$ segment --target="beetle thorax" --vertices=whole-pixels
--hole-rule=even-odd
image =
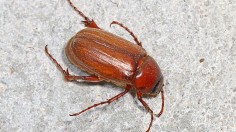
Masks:
[[[150,95],[154,95],[158,94],[163,86],[163,77],[159,67],[153,58],[149,56],[145,56],[138,64],[138,68],[136,74],[136,75],[134,78],[134,85],[136,90],[141,92],[141,93]]]

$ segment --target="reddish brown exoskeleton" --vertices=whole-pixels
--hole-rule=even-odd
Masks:
[[[163,76],[158,65],[153,58],[149,56],[143,48],[141,44],[131,31],[121,23],[114,21],[110,25],[115,24],[125,29],[133,38],[137,45],[134,44],[122,38],[110,33],[105,31],[98,27],[96,23],[92,20],[87,17],[72,4],[70,0],[68,0],[69,3],[74,9],[78,14],[84,18],[83,22],[86,28],[80,31],[74,36],[71,38],[65,48],[66,55],[70,62],[79,68],[91,74],[90,76],[76,76],[70,75],[68,69],[64,70],[60,65],[52,56],[48,51],[47,46],[45,46],[45,52],[52,60],[56,64],[58,68],[63,74],[66,80],[71,81],[76,81],[81,80],[87,82],[98,82],[105,81],[113,83],[119,86],[124,87],[124,91],[106,101],[99,103],[93,105],[77,113],[72,114],[69,116],[76,116],[90,109],[98,106],[104,104],[108,104],[118,99],[123,96],[127,93],[133,88],[136,92],[138,99],[151,115],[151,120],[147,131],[149,131],[152,125],[154,114],[150,108],[142,98],[143,95],[151,96],[155,96],[161,92],[162,102],[162,107],[160,111],[157,115],[158,118],[163,112],[164,106],[163,77]]]

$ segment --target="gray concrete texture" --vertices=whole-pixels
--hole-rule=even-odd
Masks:
[[[89,17],[94,19],[102,29],[109,31],[133,42],[131,36],[118,26],[108,27],[113,20],[119,21],[131,29],[137,36],[150,56],[156,60],[161,68],[165,79],[165,109],[163,114],[159,119],[155,117],[151,131],[166,132],[236,132],[236,126],[236,9],[236,0],[223,0],[219,1],[209,0],[101,0],[71,0],[75,5]],[[0,0],[0,127],[0,132],[16,132],[65,131],[70,132],[74,131],[87,132],[142,132],[147,129],[150,119],[149,113],[145,111],[140,102],[129,93],[114,103],[96,108],[77,117],[70,117],[69,114],[79,111],[93,104],[107,99],[124,90],[109,83],[94,84],[66,82],[60,73],[44,52],[44,46],[48,45],[49,50],[64,68],[68,67],[72,74],[81,75],[87,74],[79,70],[67,61],[63,49],[69,39],[84,27],[81,23],[83,19],[71,8],[66,0]],[[156,113],[160,110],[161,99],[159,94],[157,97],[144,99]],[[204,58],[203,63],[198,61]]]

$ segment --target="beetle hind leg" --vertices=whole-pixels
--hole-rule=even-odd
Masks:
[[[95,28],[99,28],[100,29],[94,21],[93,19],[91,20],[86,16],[82,13],[84,12],[82,12],[76,7],[74,5],[71,1],[72,0],[67,0],[72,8],[82,17],[84,18],[84,21],[81,22],[83,23],[85,27]]]
[[[117,22],[118,21],[113,21],[110,25],[110,27],[113,23],[114,24],[118,25],[123,28],[129,33],[130,33],[130,34],[133,38],[136,43],[137,44],[142,47],[142,45],[140,41],[139,42],[137,38],[133,33],[133,32],[121,23]]]
[[[91,20],[86,20],[81,22],[85,25],[85,27],[96,28],[100,29],[94,21],[93,19]]]
[[[77,81],[92,82],[100,82],[104,80],[94,75],[88,76],[74,76],[69,74],[68,67],[65,71],[62,67],[56,60],[48,51],[47,44],[45,47],[45,51],[46,53],[53,62],[54,63],[55,63],[58,69],[64,76],[65,80],[70,81]]]
[[[64,70],[61,66],[56,60],[57,59],[53,59],[55,58],[48,52],[47,44],[45,47],[45,52],[49,57],[56,65],[58,69],[64,76],[69,75],[69,73],[68,69],[66,70]]]
[[[80,114],[85,112],[86,111],[98,106],[105,104],[109,104],[117,100],[123,96],[130,91],[131,87],[130,85],[127,85],[125,89],[126,90],[122,92],[115,96],[111,98],[106,101],[101,102],[93,105],[77,113],[72,114],[69,116],[76,116],[80,115]]]

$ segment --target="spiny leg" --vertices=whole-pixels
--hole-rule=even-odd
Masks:
[[[45,52],[49,57],[56,65],[58,69],[64,76],[69,75],[68,69],[66,70],[64,70],[61,66],[54,58],[48,51],[47,44],[45,47]]]
[[[155,116],[160,117],[164,110],[164,93],[163,89],[159,92],[161,92],[162,104],[160,112]]]
[[[101,102],[93,105],[77,113],[72,114],[69,116],[77,116],[86,111],[95,107],[105,104],[109,104],[117,100],[123,96],[130,91],[131,87],[130,85],[127,85],[125,89],[126,90],[117,95],[111,98],[106,101]]]
[[[151,120],[148,128],[146,132],[149,132],[152,125],[154,116],[153,112],[145,101],[143,101],[142,97],[142,93],[141,92],[137,92],[137,95],[138,99],[142,104],[148,111],[151,115]]]
[[[113,21],[110,25],[111,27],[112,24],[116,24],[123,28],[128,32],[130,33],[130,34],[133,38],[136,43],[137,44],[142,47],[142,45],[140,41],[138,41],[137,37],[134,35],[132,31],[131,31],[125,26],[123,24],[116,21]]]
[[[100,29],[94,21],[93,19],[91,20],[86,16],[79,10],[78,9],[78,8],[74,6],[74,4],[70,1],[72,0],[67,0],[72,8],[82,17],[84,18],[84,21],[81,22],[85,25],[85,27],[95,28],[99,28]]]
[[[75,81],[80,80],[88,82],[98,82],[103,81],[103,80],[94,75],[88,76],[73,76],[69,74],[68,67],[67,70],[64,70],[61,66],[56,60],[48,51],[47,44],[45,47],[45,51],[46,53],[53,62],[54,63],[55,63],[58,69],[64,76],[67,81]]]

